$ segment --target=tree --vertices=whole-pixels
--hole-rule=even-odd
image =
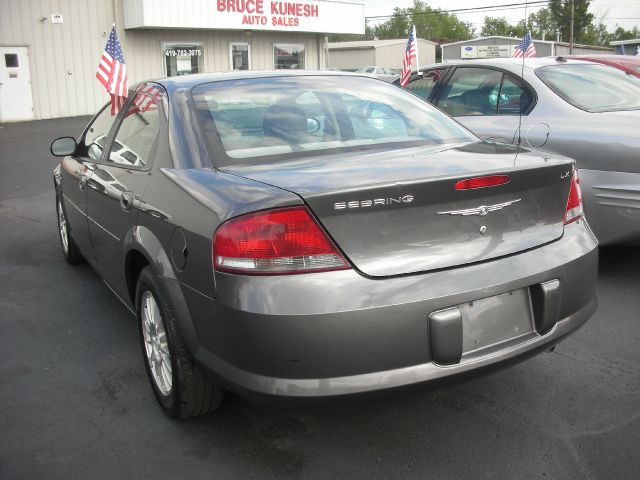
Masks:
[[[510,36],[511,25],[505,17],[492,17],[486,16],[480,33],[482,37],[493,36]]]
[[[563,41],[570,42],[571,5],[572,0],[550,0],[548,7],[551,20],[561,33]],[[588,12],[590,4],[590,0],[574,0],[574,38],[576,43],[581,43],[585,41],[585,35],[589,26],[594,22],[594,15]]]
[[[543,8],[536,12],[530,14],[527,21],[528,27],[531,32],[533,38],[554,40],[556,37],[556,33],[558,28],[551,17],[550,12],[548,8]]]
[[[600,22],[599,24],[593,23],[588,26],[582,38],[583,43],[589,45],[604,46],[608,47],[611,40],[613,41],[612,34],[607,31],[606,25]]]
[[[403,38],[408,36],[410,20],[408,9],[403,9],[396,7],[391,18],[384,22],[373,27],[374,36],[380,39],[388,39]]]
[[[497,36],[520,37],[524,36],[525,31],[524,22],[522,21],[514,26],[504,17],[490,17],[486,16],[481,31],[481,36]]]
[[[410,28],[415,24],[418,37],[444,43],[453,42],[473,38],[475,31],[470,23],[461,21],[456,15],[439,9],[434,9],[421,0],[414,0],[413,6],[406,8],[395,8],[391,17],[387,20],[376,25],[367,24],[364,35],[330,35],[330,42],[360,40],[407,38]],[[540,39],[555,40],[557,31],[561,31],[562,41],[569,42],[571,10],[571,0],[550,0],[548,8],[542,8],[528,16],[526,22],[522,20],[513,26],[503,17],[485,17],[483,25],[479,34],[483,36],[507,36],[520,38],[529,30],[533,38]],[[602,18],[595,22],[594,15],[589,12],[590,0],[574,0],[574,35],[576,43],[603,46],[609,46],[609,41],[640,38],[640,31],[637,26],[629,30],[619,27],[612,33],[608,32]]]
[[[636,26],[629,30],[626,30],[619,26],[611,35],[610,41],[623,40],[628,40],[633,39],[640,38],[640,33],[639,28],[640,27]]]
[[[440,9],[433,9],[421,0],[414,0],[413,6],[406,8],[395,8],[391,18],[367,29],[365,35],[358,38],[350,37],[349,40],[375,38],[386,39],[406,38],[412,26],[416,25],[416,33],[419,38],[436,40],[446,42],[465,40],[473,37],[474,29],[470,23],[461,21],[455,14],[450,14]],[[342,41],[343,36],[334,35],[330,37],[330,41]]]

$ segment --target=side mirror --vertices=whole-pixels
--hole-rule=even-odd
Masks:
[[[51,153],[55,156],[62,157],[74,154],[77,149],[77,145],[76,140],[72,137],[61,137],[54,140],[51,144],[50,149]]]

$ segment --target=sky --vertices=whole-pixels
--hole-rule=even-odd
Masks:
[[[640,0],[591,0],[590,10],[595,16],[597,20],[602,19],[609,31],[613,31],[618,25],[630,30],[635,25],[640,25]],[[525,10],[523,6],[506,10],[487,11],[456,14],[461,20],[471,22],[478,32],[481,28],[485,16],[505,17],[514,24],[524,18]],[[431,7],[445,10],[520,3],[525,0],[424,0]],[[354,0],[365,2],[365,16],[391,15],[395,7],[405,8],[413,5],[413,0]],[[527,8],[527,14],[536,11],[541,7]]]

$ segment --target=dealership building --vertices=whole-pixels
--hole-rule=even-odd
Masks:
[[[362,34],[365,29],[364,4],[355,1],[301,0],[278,1],[262,0],[0,0],[0,122],[92,114],[108,100],[108,95],[94,76],[113,23],[123,49],[130,85],[142,80],[194,73],[236,70],[287,69],[325,69],[328,65],[327,33]]]
[[[442,51],[442,61],[445,62],[455,60],[466,60],[484,58],[488,58],[511,57],[515,48],[520,42],[522,38],[499,36],[489,36],[441,45]],[[536,50],[537,57],[570,55],[570,44],[565,42],[532,39]],[[573,54],[579,55],[584,54],[593,54],[614,53],[613,49],[604,47],[584,45],[574,45]]]
[[[610,45],[615,48],[619,48],[621,45],[624,49],[625,55],[631,55],[635,56],[640,50],[640,38],[635,39],[623,40],[615,41],[611,41]]]
[[[401,69],[408,39],[398,39],[361,41],[352,41],[333,43],[328,43],[329,57],[329,67],[347,70],[353,70],[363,67],[371,66],[384,67],[392,69]],[[436,43],[428,40],[416,39],[419,65],[434,63],[436,59]]]

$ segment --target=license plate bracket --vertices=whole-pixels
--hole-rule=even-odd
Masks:
[[[529,289],[524,288],[502,294],[459,305],[462,318],[462,331],[463,335],[462,360],[484,355],[496,350],[506,348],[511,344],[518,344],[536,335]]]

